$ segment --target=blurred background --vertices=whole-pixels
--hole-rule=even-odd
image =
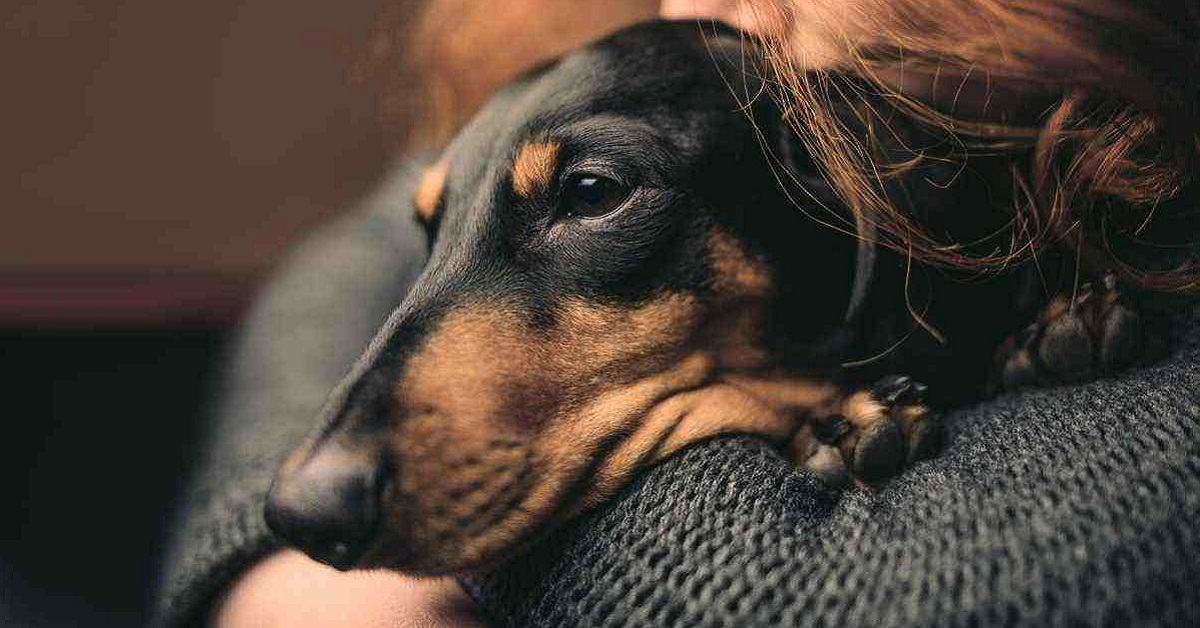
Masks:
[[[414,148],[436,149],[493,89],[527,67],[628,22],[653,15],[656,1],[483,0],[346,0],[336,3],[299,3],[276,0],[177,2],[154,0],[11,0],[0,7],[0,74],[5,82],[0,104],[0,375],[5,401],[0,450],[0,626],[80,625],[127,626],[145,622],[174,494],[182,487],[224,349],[258,286],[289,245],[369,191],[394,157]]]

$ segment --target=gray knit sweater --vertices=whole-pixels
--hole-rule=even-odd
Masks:
[[[554,534],[495,574],[469,582],[467,587],[499,626],[999,625],[1200,625],[1200,312],[1179,315],[1173,325],[1172,355],[1162,362],[1113,380],[1009,396],[951,414],[945,453],[912,469],[879,494],[831,492],[761,441],[746,437],[725,438],[694,446],[648,472],[611,502]],[[423,246],[405,201],[410,174],[403,168],[362,208],[301,246],[260,300],[234,354],[204,460],[183,508],[160,588],[160,623],[182,626],[201,622],[215,594],[255,558],[275,548],[260,515],[263,498],[278,459],[307,431],[321,403],[391,308],[397,305],[421,265]]]

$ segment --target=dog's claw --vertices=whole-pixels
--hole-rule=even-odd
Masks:
[[[919,403],[923,398],[926,388],[924,384],[914,381],[910,377],[901,375],[892,375],[883,378],[873,386],[872,395],[878,400],[889,405]]]

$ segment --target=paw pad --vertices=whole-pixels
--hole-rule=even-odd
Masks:
[[[1140,315],[1120,295],[1114,278],[1110,275],[1099,292],[1092,284],[1083,284],[1075,295],[1060,295],[1053,300],[1030,326],[1006,340],[996,351],[994,374],[989,388],[994,392],[1031,386],[1085,381],[1107,373],[1115,372],[1134,364],[1145,352],[1145,336]]]
[[[925,386],[905,376],[889,376],[878,381],[868,392],[851,395],[841,403],[840,411],[812,425],[811,436],[815,442],[805,450],[805,467],[831,484],[843,484],[850,479],[860,486],[877,488],[915,462],[932,456],[940,449],[942,438],[942,425],[939,417],[924,405]]]

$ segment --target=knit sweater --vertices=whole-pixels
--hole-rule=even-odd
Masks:
[[[948,415],[946,448],[938,458],[920,463],[878,493],[832,491],[806,472],[793,468],[770,444],[751,437],[726,437],[695,445],[643,474],[616,498],[548,537],[495,573],[466,582],[469,590],[498,626],[1021,625],[1200,625],[1200,334],[1200,310],[1175,317],[1169,358],[1115,379],[1009,395]],[[260,299],[234,352],[203,462],[186,496],[161,582],[159,624],[189,625],[201,622],[216,595],[251,562],[276,547],[261,517],[263,499],[278,460],[308,431],[321,403],[419,272],[424,249],[406,201],[412,170],[402,167],[361,210],[328,227],[296,252]]]

